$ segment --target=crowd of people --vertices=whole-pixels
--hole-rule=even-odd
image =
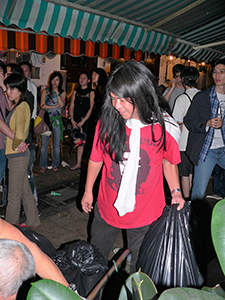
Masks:
[[[186,201],[203,200],[210,177],[214,169],[214,192],[219,197],[225,197],[223,184],[225,164],[225,124],[224,120],[225,106],[225,59],[220,59],[214,64],[212,74],[214,85],[207,90],[201,91],[196,88],[200,73],[196,68],[178,64],[173,67],[173,77],[170,88],[164,89],[160,88],[155,77],[144,64],[132,60],[119,65],[107,76],[105,70],[98,68],[94,69],[91,76],[86,71],[79,74],[79,88],[73,91],[69,108],[69,117],[73,130],[79,130],[83,135],[83,142],[76,145],[77,163],[69,169],[73,171],[80,170],[86,139],[90,138],[93,143],[88,165],[85,189],[81,202],[84,212],[89,213],[94,210],[94,218],[91,230],[91,243],[96,245],[106,260],[121,229],[126,229],[128,246],[132,254],[130,273],[135,272],[137,259],[142,241],[151,224],[160,217],[166,204],[165,197],[164,178],[166,179],[171,195],[171,204],[178,204],[177,209],[181,211]],[[32,228],[40,224],[38,213],[38,199],[33,172],[33,167],[36,157],[33,136],[34,121],[37,116],[37,89],[30,79],[32,65],[28,62],[24,62],[19,65],[13,64],[4,64],[0,59],[0,182],[5,175],[4,183],[6,191],[2,198],[3,203],[6,207],[5,222],[0,218],[0,239],[12,239],[25,244],[28,248],[21,248],[20,243],[2,243],[2,247],[16,249],[25,253],[28,260],[35,261],[28,273],[27,278],[31,277],[36,271],[42,278],[50,278],[68,286],[68,284],[59,270],[43,253],[23,236],[13,225]],[[57,173],[60,162],[60,140],[63,141],[63,129],[62,112],[67,102],[67,95],[63,88],[63,79],[60,72],[54,72],[50,75],[48,87],[41,92],[40,108],[48,113],[52,126],[53,155],[52,160],[52,170]],[[40,175],[47,169],[49,134],[41,134]],[[96,204],[92,190],[100,172],[101,176]],[[27,220],[20,224],[21,202]],[[10,292],[13,297],[17,292],[17,287]]]

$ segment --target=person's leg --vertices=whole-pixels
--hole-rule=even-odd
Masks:
[[[29,183],[31,187],[32,192],[36,203],[36,206],[38,206],[38,198],[37,191],[35,183],[35,179],[33,173],[33,169],[34,163],[36,159],[36,154],[35,149],[31,149],[30,152],[30,158],[28,166],[28,175]]]
[[[25,177],[26,177],[28,181],[27,172],[27,167],[29,159],[29,156],[27,156],[27,163],[24,169],[24,160],[21,160],[21,157],[12,158],[8,159],[8,167],[9,171],[8,182],[8,202],[6,210],[6,215],[5,220],[10,223],[13,224],[17,225],[19,222],[21,204],[21,200],[23,195],[23,181]]]
[[[221,186],[220,191],[220,195],[221,197],[225,197],[225,156],[223,151],[221,150],[223,149],[218,149],[218,155],[217,162],[220,167],[221,167],[220,172],[220,182]]]
[[[121,229],[113,227],[106,223],[101,217],[96,203],[94,210],[94,218],[91,229],[91,244],[95,245],[103,256],[107,263],[110,252],[112,249],[118,235]]]
[[[23,179],[22,187],[23,189],[22,198],[22,202],[24,210],[26,217],[26,225],[33,227],[40,225],[40,221],[39,219],[38,212],[36,204],[29,182],[27,174],[26,174]],[[28,157],[22,157],[24,169],[25,169],[27,164],[28,166],[29,160],[25,159]]]
[[[84,149],[84,148],[83,144],[82,146],[77,147],[77,162],[75,166],[70,168],[71,171],[75,171],[77,169],[81,167],[82,158]]]
[[[189,176],[182,176],[181,179],[182,190],[184,198],[189,198],[190,194],[190,190],[191,188],[190,184],[190,180]]]
[[[58,167],[58,166],[60,162],[60,138],[61,134],[60,130],[60,126],[56,126],[58,127],[53,127],[52,133],[53,135],[53,159],[52,166],[54,167]]]
[[[41,148],[40,161],[39,163],[40,167],[46,169],[47,167],[48,151],[49,136],[41,135]]]
[[[127,229],[126,232],[127,230],[128,249],[132,250],[131,251],[131,255],[130,274],[136,272],[136,264],[138,257],[140,248],[145,235],[148,230],[150,225],[146,225],[148,226],[140,227],[141,228]]]
[[[195,166],[194,176],[193,183],[193,187],[192,191],[191,200],[201,200],[204,198],[206,189],[211,175],[215,165],[216,165],[217,157],[216,149],[209,150],[209,151],[208,155],[205,161],[203,162],[199,160],[198,165],[199,166]]]
[[[4,176],[5,169],[6,163],[6,159],[5,152],[4,148],[2,149],[0,149],[0,186],[2,181],[2,180]]]
[[[221,180],[221,172],[222,168],[216,164],[214,169],[213,172],[213,179],[212,181],[214,195],[215,194],[219,196],[221,196],[222,181]]]

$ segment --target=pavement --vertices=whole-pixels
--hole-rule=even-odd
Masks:
[[[34,170],[39,201],[38,210],[40,215],[41,225],[34,229],[37,232],[43,235],[49,239],[55,248],[59,248],[60,245],[74,240],[88,240],[89,242],[90,237],[89,233],[92,216],[87,214],[82,211],[80,203],[85,183],[86,175],[86,170],[89,152],[87,148],[84,154],[81,171],[70,171],[70,167],[76,164],[76,148],[70,154],[71,148],[70,140],[66,137],[63,144],[63,156],[61,156],[61,163],[57,172],[55,172],[51,169],[46,169],[45,173],[40,173],[38,164],[39,159],[36,160]],[[217,258],[214,258],[208,265],[208,274],[207,285],[213,287],[220,281],[224,280],[224,276],[219,265]],[[122,236],[120,234],[113,248],[123,248]],[[211,179],[207,189],[207,194],[213,195]],[[212,209],[217,201],[209,198],[208,201]],[[51,157],[49,156],[48,166],[51,166]],[[52,191],[58,193],[58,195],[52,195]],[[110,258],[115,254],[111,251]],[[23,217],[21,219],[23,222]]]

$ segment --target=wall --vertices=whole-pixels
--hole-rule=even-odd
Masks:
[[[33,78],[31,79],[37,86],[42,85],[47,85],[49,77],[49,75],[54,71],[60,71],[60,55],[56,55],[54,58],[50,59],[41,55],[32,53],[31,57],[31,61],[34,66],[36,67],[40,67],[40,71],[39,76],[40,74],[40,79],[35,79]]]

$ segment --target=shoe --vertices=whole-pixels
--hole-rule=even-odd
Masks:
[[[19,223],[18,226],[25,228],[29,227],[24,223]]]
[[[41,173],[45,173],[45,168],[43,167],[41,167],[40,170]]]
[[[58,171],[58,168],[55,166],[53,166],[53,170],[54,172]]]
[[[218,195],[214,194],[215,195],[207,195],[206,198],[207,199],[222,200],[224,198]]]
[[[74,171],[79,170],[82,168],[80,167],[72,167],[71,166],[70,171]]]

